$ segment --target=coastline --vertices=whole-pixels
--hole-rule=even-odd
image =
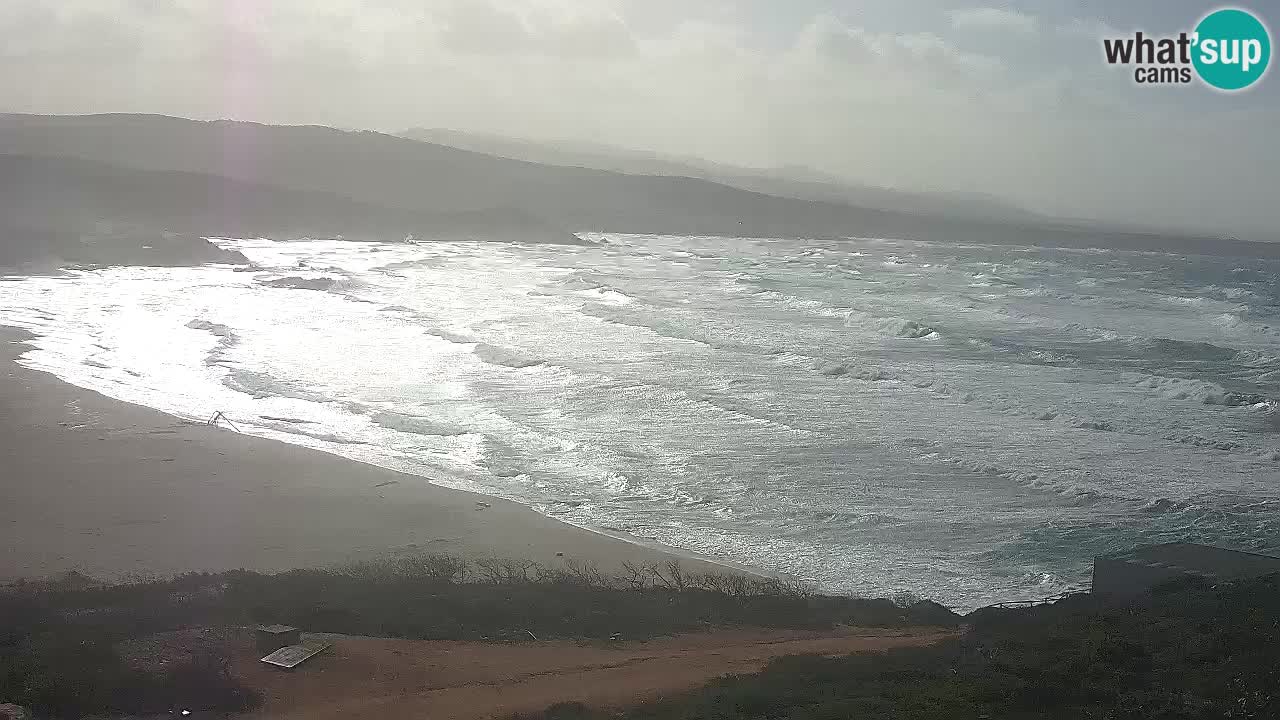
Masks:
[[[0,583],[73,571],[106,580],[234,569],[272,571],[332,565],[403,554],[446,553],[470,558],[493,557],[528,560],[553,568],[573,559],[613,570],[625,562],[661,562],[677,558],[690,569],[749,573],[746,569],[564,523],[515,502],[431,484],[428,478],[380,468],[309,448],[191,422],[69,384],[48,373],[18,365],[28,332],[0,325],[0,489],[0,544],[9,549],[0,560]]]

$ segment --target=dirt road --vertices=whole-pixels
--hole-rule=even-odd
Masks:
[[[251,719],[316,720],[363,718],[385,720],[436,718],[460,719],[503,717],[515,712],[539,710],[556,702],[577,701],[596,706],[621,706],[696,687],[719,675],[759,671],[772,657],[810,653],[833,655],[930,644],[950,635],[936,628],[898,629],[847,628],[819,633],[799,631],[735,630],[658,639],[642,643],[584,644],[556,641],[513,645],[450,641],[411,641],[337,636],[334,647],[291,673],[258,663],[246,644],[236,667],[243,678],[263,693],[266,705]]]

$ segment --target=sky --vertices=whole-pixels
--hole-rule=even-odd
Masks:
[[[411,127],[447,128],[543,140],[603,143],[756,167],[805,166],[863,183],[914,190],[982,192],[1048,214],[1279,239],[1280,79],[1274,70],[1248,91],[1226,95],[1201,85],[1140,87],[1130,71],[1104,64],[1101,38],[1190,30],[1215,4],[1167,0],[1040,0],[986,5],[982,0],[368,0],[0,0],[0,111],[51,113],[137,112],[396,131]],[[1280,28],[1280,5],[1262,3],[1243,6]]]

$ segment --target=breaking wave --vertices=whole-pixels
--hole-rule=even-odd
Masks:
[[[477,343],[472,351],[474,355],[485,363],[516,369],[528,368],[542,365],[547,361],[543,359],[526,357],[512,351],[484,343]]]
[[[442,437],[453,437],[471,434],[475,434],[475,431],[423,417],[391,412],[375,412],[370,415],[371,421],[382,427],[399,432]]]
[[[519,500],[574,524],[620,531],[768,569],[787,568],[833,591],[887,594],[907,589],[962,607],[1035,595],[1086,581],[1093,553],[1139,541],[1180,538],[1251,546],[1280,532],[1280,348],[1274,263],[1250,271],[1204,257],[924,243],[887,239],[808,240],[597,235],[598,244],[571,251],[516,245],[221,241],[254,261],[252,268],[114,268],[0,282],[0,320],[35,332],[22,362],[95,389],[195,419],[223,409],[242,429],[433,477],[433,481]]]
[[[1135,386],[1153,390],[1161,397],[1173,400],[1187,400],[1207,405],[1231,407],[1266,405],[1269,399],[1257,394],[1229,391],[1218,384],[1203,380],[1158,376],[1146,376],[1135,380]]]

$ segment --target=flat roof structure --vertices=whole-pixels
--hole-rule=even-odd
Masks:
[[[260,626],[256,629],[255,636],[257,648],[260,653],[266,654],[271,653],[283,647],[294,645],[301,643],[301,634],[299,628],[278,624],[266,626]]]
[[[307,641],[300,644],[283,647],[261,658],[261,662],[269,664],[286,669],[292,669],[332,646],[331,642],[320,640],[315,641]]]
[[[1093,591],[1097,595],[1131,596],[1143,593],[1160,584],[1180,578],[1196,576],[1219,580],[1227,580],[1261,576],[1280,572],[1280,557],[1258,552],[1191,543],[1170,543],[1141,547],[1128,552],[1096,557],[1094,564]]]

